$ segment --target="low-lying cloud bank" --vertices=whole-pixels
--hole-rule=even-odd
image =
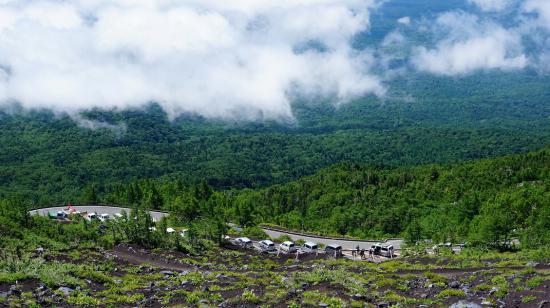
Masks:
[[[370,94],[384,96],[386,91],[383,80],[417,71],[446,76],[466,75],[483,70],[520,70],[529,66],[542,70],[550,70],[550,0],[463,0],[480,8],[471,12],[456,10],[439,14],[435,20],[404,15],[395,22],[396,27],[379,45],[360,50],[353,48],[353,40],[370,28],[370,13],[387,0],[78,0],[69,1],[49,0],[0,0],[0,105],[16,102],[27,108],[45,108],[72,113],[94,107],[106,109],[136,107],[152,102],[158,103],[172,116],[187,112],[209,117],[240,119],[292,119],[291,102],[295,99],[328,98],[337,103]],[[409,31],[431,39],[421,45],[400,31]],[[407,60],[399,68],[389,68],[396,58]],[[524,46],[526,37],[538,52],[528,52]],[[501,14],[505,14],[512,23],[502,24]]]
[[[495,70],[508,71],[519,70],[529,67],[536,70],[547,72],[550,68],[550,31],[550,1],[546,0],[467,0],[477,5],[479,9],[491,14],[478,14],[456,10],[440,14],[435,20],[423,25],[434,39],[434,43],[428,46],[415,46],[411,52],[411,64],[416,70],[439,75],[450,76],[465,75],[485,70]],[[506,26],[502,23],[506,19]]]
[[[413,63],[419,70],[437,74],[451,76],[464,74],[483,69],[492,69],[511,70],[524,68],[527,64],[527,58],[523,51],[520,33],[512,30],[506,29],[499,25],[488,21],[480,21],[478,17],[464,13],[451,12],[439,16],[434,26],[437,30],[445,33],[444,38],[439,41],[434,48],[418,47],[413,56]]]
[[[66,111],[92,107],[119,108],[138,106],[150,101],[158,102],[170,113],[193,112],[210,117],[280,118],[291,117],[290,102],[294,97],[314,95],[327,96],[341,102],[368,93],[382,95],[385,90],[379,78],[369,72],[373,59],[368,51],[359,52],[350,46],[350,39],[356,34],[369,29],[369,10],[376,6],[375,0],[259,0],[255,1],[241,0],[90,0],[60,1],[53,0],[31,1],[0,1],[0,101],[16,101],[27,107],[43,107]]]

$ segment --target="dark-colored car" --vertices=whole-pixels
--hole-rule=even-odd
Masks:
[[[325,247],[325,253],[333,256],[338,257],[342,256],[342,246],[341,246],[337,244],[330,244]]]

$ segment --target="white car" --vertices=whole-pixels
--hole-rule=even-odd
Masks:
[[[92,212],[93,213],[88,213],[85,218],[89,221],[91,221],[97,219],[97,214]]]
[[[105,214],[101,214],[99,217],[99,220],[103,222],[105,222],[109,220],[110,218],[109,214],[103,213]]]
[[[391,245],[384,245],[380,243],[377,243],[371,246],[371,251],[372,251],[374,255],[378,255],[390,258],[391,257],[393,257],[394,253],[394,247]]]
[[[289,241],[285,241],[279,245],[279,249],[284,252],[291,253],[297,251],[298,249],[293,242]]]
[[[259,242],[259,246],[262,251],[271,252],[269,251],[274,251],[276,250],[275,243],[270,240],[263,240]]]
[[[305,242],[300,249],[304,252],[309,253],[316,253],[318,249],[318,245],[316,243],[310,242]]]
[[[252,247],[252,242],[249,238],[245,237],[240,237],[235,240],[235,243],[240,246],[246,248]]]
[[[169,227],[166,229],[166,233],[171,234],[177,231],[173,228]]]

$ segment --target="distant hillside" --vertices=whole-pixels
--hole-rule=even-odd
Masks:
[[[249,190],[237,192],[234,198],[237,212],[250,211],[249,215],[257,222],[270,222],[294,229],[316,231],[323,233],[344,234],[362,237],[375,237],[403,235],[412,240],[431,238],[442,241],[467,239],[491,244],[502,243],[512,237],[519,237],[535,246],[542,243],[550,244],[550,146],[543,150],[527,154],[475,161],[456,165],[431,165],[398,169],[376,168],[346,163],[327,168],[311,176],[287,184],[274,186],[256,191]]]
[[[343,163],[322,170],[313,175],[289,183],[258,189],[215,191],[204,183],[187,186],[182,181],[140,181],[125,185],[118,184],[106,186],[103,193],[88,190],[84,197],[86,201],[101,201],[169,210],[184,224],[216,214],[246,227],[261,223],[273,223],[287,228],[334,235],[348,235],[365,238],[377,238],[403,236],[410,241],[433,239],[437,241],[468,241],[472,244],[483,246],[504,246],[513,238],[519,239],[527,248],[550,244],[550,146],[542,150],[530,153],[475,161],[451,165],[428,165],[413,167],[389,168]]]
[[[97,127],[93,129],[81,127],[68,117],[47,112],[32,112],[0,113],[0,196],[21,195],[37,203],[54,203],[74,200],[84,188],[92,183],[102,185],[112,183],[154,178],[181,179],[189,183],[204,180],[217,189],[243,188],[259,188],[294,180],[336,163],[345,162],[394,166],[446,163],[525,152],[550,144],[549,105],[544,103],[546,94],[538,84],[531,87],[530,95],[518,90],[511,97],[521,96],[525,102],[508,99],[480,102],[478,96],[449,99],[424,97],[416,102],[385,101],[377,102],[370,98],[337,108],[327,104],[297,103],[295,107],[296,123],[249,122],[243,123],[232,123],[189,116],[169,121],[166,114],[155,104],[143,110],[130,110],[115,112],[94,110],[81,115]],[[476,83],[475,79],[455,85],[445,82],[444,90]],[[513,94],[513,88],[503,86]]]

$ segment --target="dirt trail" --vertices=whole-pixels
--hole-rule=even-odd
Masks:
[[[182,263],[176,260],[170,260],[158,255],[150,253],[141,249],[131,247],[127,246],[117,246],[109,253],[112,255],[120,259],[136,265],[148,264],[154,266],[164,269],[181,271],[186,270],[195,269],[191,265]]]

